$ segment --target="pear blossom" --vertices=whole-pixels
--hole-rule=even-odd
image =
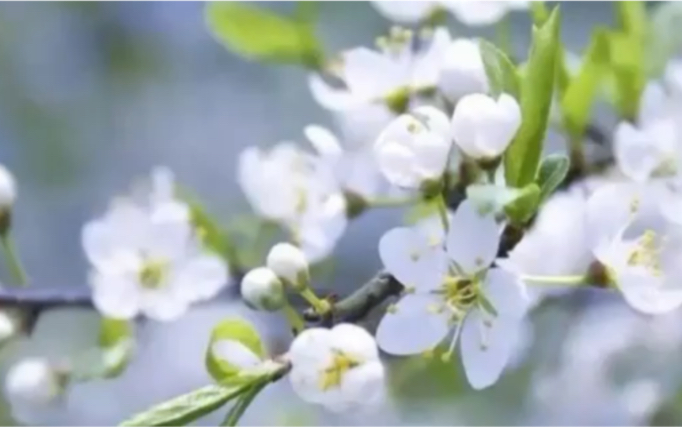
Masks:
[[[319,74],[312,74],[309,80],[310,89],[316,101],[326,108],[332,110],[346,110],[358,108],[370,104],[385,104],[393,111],[398,113],[404,111],[411,94],[434,88],[437,84],[439,67],[445,50],[451,39],[446,29],[442,28],[436,30],[425,48],[413,52],[413,35],[411,31],[395,28],[387,38],[382,38],[379,43],[380,51],[375,51],[362,47],[353,49],[343,53],[338,73],[346,88],[337,88],[330,85]]]
[[[289,377],[294,391],[305,401],[322,405],[331,411],[340,412],[378,403],[383,396],[384,388],[384,368],[380,361],[378,349],[375,340],[369,333],[359,326],[343,323],[331,329],[317,328],[307,329],[297,336],[291,346],[288,355],[292,367]]]
[[[380,170],[391,183],[401,187],[415,189],[420,187],[427,181],[438,181],[443,174],[448,162],[449,155],[452,145],[447,118],[444,113],[433,107],[424,106],[416,109],[409,114],[402,115],[395,119],[379,136],[374,146],[374,151],[377,158]]]
[[[259,267],[249,271],[242,280],[241,285],[241,295],[248,305],[256,309],[262,310],[273,311],[281,309],[285,303],[286,299],[282,282],[271,269],[264,267]]]
[[[4,166],[0,164],[0,209],[6,209],[11,208],[15,201],[17,196],[17,187],[15,179],[12,173]]]
[[[475,40],[461,38],[452,41],[447,48],[444,54],[439,76],[438,86],[442,93],[447,97],[450,102],[455,103],[461,98],[467,95],[475,93],[487,93],[489,89],[488,79],[484,66],[480,50],[479,45]]]
[[[390,248],[383,248],[382,257],[386,269],[397,278],[408,277],[412,282],[406,283],[407,291],[382,319],[377,330],[377,342],[384,351],[398,355],[410,355],[433,349],[454,329],[446,356],[450,356],[459,342],[462,360],[469,383],[476,389],[482,389],[496,382],[516,348],[529,300],[523,282],[512,272],[491,266],[495,261],[500,239],[500,228],[492,216],[481,216],[470,201],[466,200],[460,204],[450,222],[449,231],[444,241],[445,247],[440,249],[447,253],[448,269],[440,278],[434,274],[427,276],[410,270],[401,257],[385,253]],[[396,251],[405,251],[396,245]]]
[[[454,112],[452,120],[452,132],[455,142],[464,153],[473,158],[483,160],[496,158],[502,154],[512,141],[521,124],[521,111],[518,103],[511,95],[501,94],[498,99],[481,94],[473,94],[466,96],[459,101]]]
[[[345,198],[332,169],[328,163],[310,153],[305,152],[292,143],[281,143],[267,152],[255,147],[249,147],[240,154],[238,170],[238,180],[250,204],[259,215],[284,225],[290,232],[310,262],[315,262],[329,255],[335,244],[345,230],[347,223]]]
[[[48,360],[37,357],[30,357],[22,360],[11,367],[7,374],[5,381],[5,390],[9,399],[12,404],[27,408],[38,406],[45,406],[57,401],[63,390],[63,381],[52,365]]]
[[[528,8],[528,1],[406,1],[371,1],[372,5],[383,15],[393,21],[408,24],[423,21],[440,9],[444,9],[452,13],[462,23],[469,26],[482,26],[496,23],[510,11]]]
[[[158,193],[150,193],[147,203],[143,205],[142,200],[122,199],[116,200],[104,216],[86,223],[82,231],[82,246],[91,265],[90,284],[93,289],[93,301],[97,309],[104,314],[114,318],[129,319],[141,314],[157,320],[166,321],[176,319],[185,312],[192,303],[212,298],[227,284],[229,272],[228,267],[220,257],[204,250],[187,214],[187,207]],[[160,199],[152,201],[158,195]]]

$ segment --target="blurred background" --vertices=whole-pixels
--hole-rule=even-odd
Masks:
[[[304,70],[245,61],[228,52],[207,33],[201,2],[0,3],[0,160],[16,174],[20,190],[15,212],[15,237],[33,286],[55,289],[85,289],[87,266],[80,245],[80,228],[85,221],[102,213],[111,197],[127,190],[133,179],[147,174],[154,165],[171,166],[181,183],[193,189],[217,217],[225,220],[249,208],[235,180],[236,156],[247,145],[268,146],[283,140],[303,140],[302,127],[313,122],[332,126],[332,118],[311,99]],[[682,422],[674,401],[682,379],[678,356],[682,347],[682,318],[677,314],[649,319],[633,314],[619,299],[594,291],[581,291],[542,305],[527,328],[527,348],[498,385],[484,392],[472,392],[466,384],[457,359],[450,365],[416,358],[391,361],[390,398],[377,412],[341,419],[305,404],[294,396],[285,380],[265,391],[248,411],[242,423],[293,425],[318,424],[576,424],[613,425]],[[174,324],[143,323],[138,330],[140,344],[135,361],[120,378],[75,386],[60,409],[48,413],[12,414],[5,403],[0,414],[0,424],[111,425],[155,403],[211,382],[204,368],[203,356],[212,324],[225,316],[240,314],[253,319],[275,348],[286,338],[286,327],[278,317],[250,313],[237,302],[218,301],[196,309]],[[33,336],[0,349],[0,362],[5,370],[10,362],[28,354],[67,356],[94,343],[97,314],[85,309],[48,310],[39,320]],[[336,249],[336,269],[325,284],[343,294],[352,290],[381,267],[375,246],[382,233],[401,221],[401,212],[384,211],[368,213],[352,224]],[[368,46],[392,25],[365,2],[321,2],[318,32],[329,53],[363,44]],[[593,26],[614,20],[611,2],[563,2],[563,40],[570,50],[580,51],[588,41]],[[528,46],[531,22],[527,12],[512,13],[513,48],[521,55]],[[450,22],[450,31],[459,36],[494,36],[493,29],[474,31]],[[293,4],[272,2],[261,5],[286,12]],[[202,425],[219,423],[222,413],[202,420]]]

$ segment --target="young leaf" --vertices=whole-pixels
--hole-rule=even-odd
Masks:
[[[532,17],[534,25],[540,26],[544,24],[549,17],[549,12],[544,1],[533,1],[529,3],[529,7]]]
[[[262,342],[258,333],[252,325],[243,319],[237,318],[233,318],[222,321],[215,326],[211,334],[205,360],[207,369],[213,378],[219,382],[224,382],[231,377],[239,373],[241,369],[223,358],[215,357],[213,350],[213,344],[219,341],[228,339],[236,341],[244,345],[256,355],[262,357],[265,353]]]
[[[536,183],[531,183],[520,190],[519,196],[513,201],[505,206],[505,213],[513,224],[524,225],[530,220],[537,211],[540,201],[540,188]]]
[[[230,386],[210,385],[160,404],[121,423],[120,426],[183,426],[221,407],[250,387],[251,383]]]
[[[599,28],[594,31],[589,47],[586,51],[581,67],[577,74],[570,82],[561,100],[561,107],[565,127],[571,137],[578,140],[583,136],[590,117],[591,107],[605,76],[608,71],[609,57],[609,46],[608,33],[605,29]]]
[[[505,206],[511,203],[521,196],[523,192],[519,189],[489,184],[472,184],[467,187],[466,192],[467,197],[474,205],[481,214],[495,213],[499,213],[503,211]]]
[[[508,56],[493,44],[485,40],[480,40],[479,44],[482,58],[490,86],[492,95],[496,97],[503,93],[507,93],[518,99],[520,94],[519,87],[519,79],[515,68]]]
[[[566,176],[569,170],[570,164],[569,158],[561,154],[554,154],[546,157],[541,164],[536,182],[540,189],[540,202],[545,201],[562,182]]]
[[[213,36],[229,50],[248,59],[285,63],[301,64],[313,68],[319,68],[322,62],[322,50],[309,22],[279,15],[264,8],[242,2],[208,2],[205,11],[206,21]],[[309,11],[304,9],[301,13],[305,16],[309,16]]]
[[[534,180],[539,162],[548,121],[555,79],[555,69],[559,46],[560,13],[557,6],[546,22],[540,27],[534,27],[531,47],[528,61],[521,80],[521,100],[522,124],[516,136],[507,150],[504,159],[506,181],[508,185],[516,187],[523,187]]]
[[[134,341],[133,328],[131,322],[124,320],[108,318],[104,317],[101,322],[99,336],[99,344],[103,352],[103,368],[102,377],[109,378],[120,375],[125,369],[132,356],[134,348]]]

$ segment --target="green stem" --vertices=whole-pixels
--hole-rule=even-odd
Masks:
[[[305,325],[304,321],[300,315],[287,301],[283,307],[282,311],[285,317],[289,323],[295,335],[297,335],[304,329]]]
[[[224,426],[236,426],[242,416],[253,400],[269,382],[269,380],[263,380],[256,383],[240,396],[233,406],[228,412],[225,419],[221,425]]]
[[[533,282],[537,285],[546,284],[555,284],[576,285],[581,285],[585,284],[586,277],[584,275],[566,276],[543,276],[525,275],[521,277],[523,281],[529,282]]]
[[[318,314],[322,315],[326,315],[331,309],[331,305],[326,300],[320,299],[310,288],[306,288],[300,292],[301,296],[305,299]]]
[[[9,235],[9,232],[0,237],[5,252],[7,263],[13,277],[18,285],[23,286],[27,286],[27,281],[26,274],[16,250],[13,240]]]
[[[379,197],[367,201],[370,208],[374,208],[397,207],[406,206],[414,203],[418,201],[418,199],[412,198],[384,198]]]
[[[441,195],[437,197],[436,203],[441,223],[445,232],[447,233],[449,229],[449,225],[447,207],[444,195]]]
[[[512,40],[511,33],[511,23],[509,18],[509,14],[506,14],[496,23],[495,27],[497,43],[499,48],[508,55],[513,56],[511,40]]]

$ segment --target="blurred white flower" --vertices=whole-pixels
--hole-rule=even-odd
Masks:
[[[289,243],[276,243],[270,250],[267,256],[266,264],[269,269],[286,282],[290,284],[295,288],[304,288],[308,286],[309,278],[309,265],[305,255],[299,248]]]
[[[522,10],[528,8],[528,1],[444,1],[443,4],[459,21],[468,26],[481,26],[490,25],[498,22],[509,12],[515,10]]]
[[[374,147],[380,170],[391,183],[401,187],[414,189],[418,188],[426,181],[439,180],[445,170],[452,145],[448,120],[445,114],[436,108],[426,106],[417,108],[410,113],[399,116],[379,135]]]
[[[374,338],[362,328],[351,324],[340,324],[331,329],[315,328],[306,330],[296,337],[288,353],[292,368],[289,377],[294,390],[302,399],[308,402],[320,404],[333,411],[340,412],[378,403],[383,396],[384,390],[384,369],[379,358],[379,353]]]
[[[475,93],[487,93],[489,89],[488,84],[488,80],[481,55],[479,45],[476,41],[469,39],[457,39],[450,43],[444,54],[439,77],[438,87],[451,103],[455,103],[464,96]]]
[[[440,7],[440,2],[436,1],[405,1],[375,0],[370,2],[374,8],[385,17],[395,22],[405,24],[410,24],[420,22],[427,18]]]
[[[63,392],[63,381],[48,360],[36,357],[29,357],[21,360],[11,367],[8,372],[5,381],[5,389],[7,397],[11,404],[27,409],[49,405],[56,402]]]
[[[627,303],[637,310],[647,314],[661,314],[675,309],[682,305],[682,266],[678,260],[682,247],[682,235],[661,214],[657,203],[647,200],[656,197],[651,194],[651,190],[632,185],[614,184],[599,189],[588,199],[588,223],[594,255],[606,268],[610,278],[622,293]]]
[[[450,37],[446,29],[436,29],[426,48],[413,52],[413,34],[410,30],[394,29],[388,37],[380,39],[380,51],[374,51],[363,47],[355,48],[344,53],[338,73],[346,88],[337,88],[330,85],[317,74],[311,74],[309,81],[310,87],[314,97],[325,108],[333,110],[347,110],[361,107],[368,104],[385,104],[395,112],[399,112],[407,107],[410,95],[416,92],[434,88],[437,84],[439,68],[445,50],[450,41]]]
[[[486,95],[480,94],[471,94],[461,99],[456,106],[452,120],[452,135],[456,143],[465,154],[476,159],[492,159],[500,156],[509,145],[520,127],[522,118],[518,102],[511,95],[503,94],[496,100]]]
[[[339,185],[344,190],[368,198],[376,196],[379,190],[380,182],[380,176],[377,164],[372,152],[368,148],[369,144],[352,150],[344,150],[336,136],[326,128],[316,125],[305,126],[304,133],[317,152],[321,161],[331,170]]]
[[[392,354],[403,355],[415,354],[432,349],[444,339],[450,330],[454,330],[447,355],[451,355],[459,341],[462,360],[469,383],[476,389],[488,387],[497,381],[517,346],[523,319],[527,310],[529,302],[524,285],[514,273],[498,268],[490,268],[498,252],[500,229],[492,216],[481,216],[469,201],[464,201],[453,216],[445,243],[450,262],[450,274],[440,280],[422,280],[418,272],[413,273],[416,279],[402,298],[382,319],[377,330],[377,341],[382,349]],[[386,268],[392,273],[392,264]]]
[[[238,180],[248,200],[256,212],[265,218],[278,222],[287,228],[306,256],[309,262],[313,263],[329,255],[337,241],[343,233],[347,224],[345,199],[333,171],[328,161],[305,152],[292,143],[281,143],[267,152],[255,147],[249,147],[240,154],[238,169]],[[329,156],[331,146],[320,144]]]
[[[14,203],[16,199],[17,195],[17,188],[15,179],[12,173],[4,166],[0,164],[0,208],[5,209],[10,208]]]
[[[252,307],[259,310],[274,311],[281,309],[287,300],[284,294],[283,283],[271,269],[264,267],[259,267],[249,271],[242,280],[241,285],[241,294],[246,303]]]
[[[221,258],[204,250],[190,223],[187,207],[179,202],[166,200],[164,195],[156,202],[150,200],[160,193],[151,193],[148,205],[138,200],[123,199],[115,201],[105,215],[84,225],[82,232],[82,244],[86,255],[93,268],[90,278],[90,284],[93,289],[93,302],[99,311],[109,317],[127,319],[143,314],[154,319],[164,321],[176,319],[186,311],[190,304],[212,298],[227,284],[229,273],[228,267]]]
[[[17,322],[13,316],[4,311],[0,311],[0,344],[4,343],[5,341],[14,336],[17,332]]]

